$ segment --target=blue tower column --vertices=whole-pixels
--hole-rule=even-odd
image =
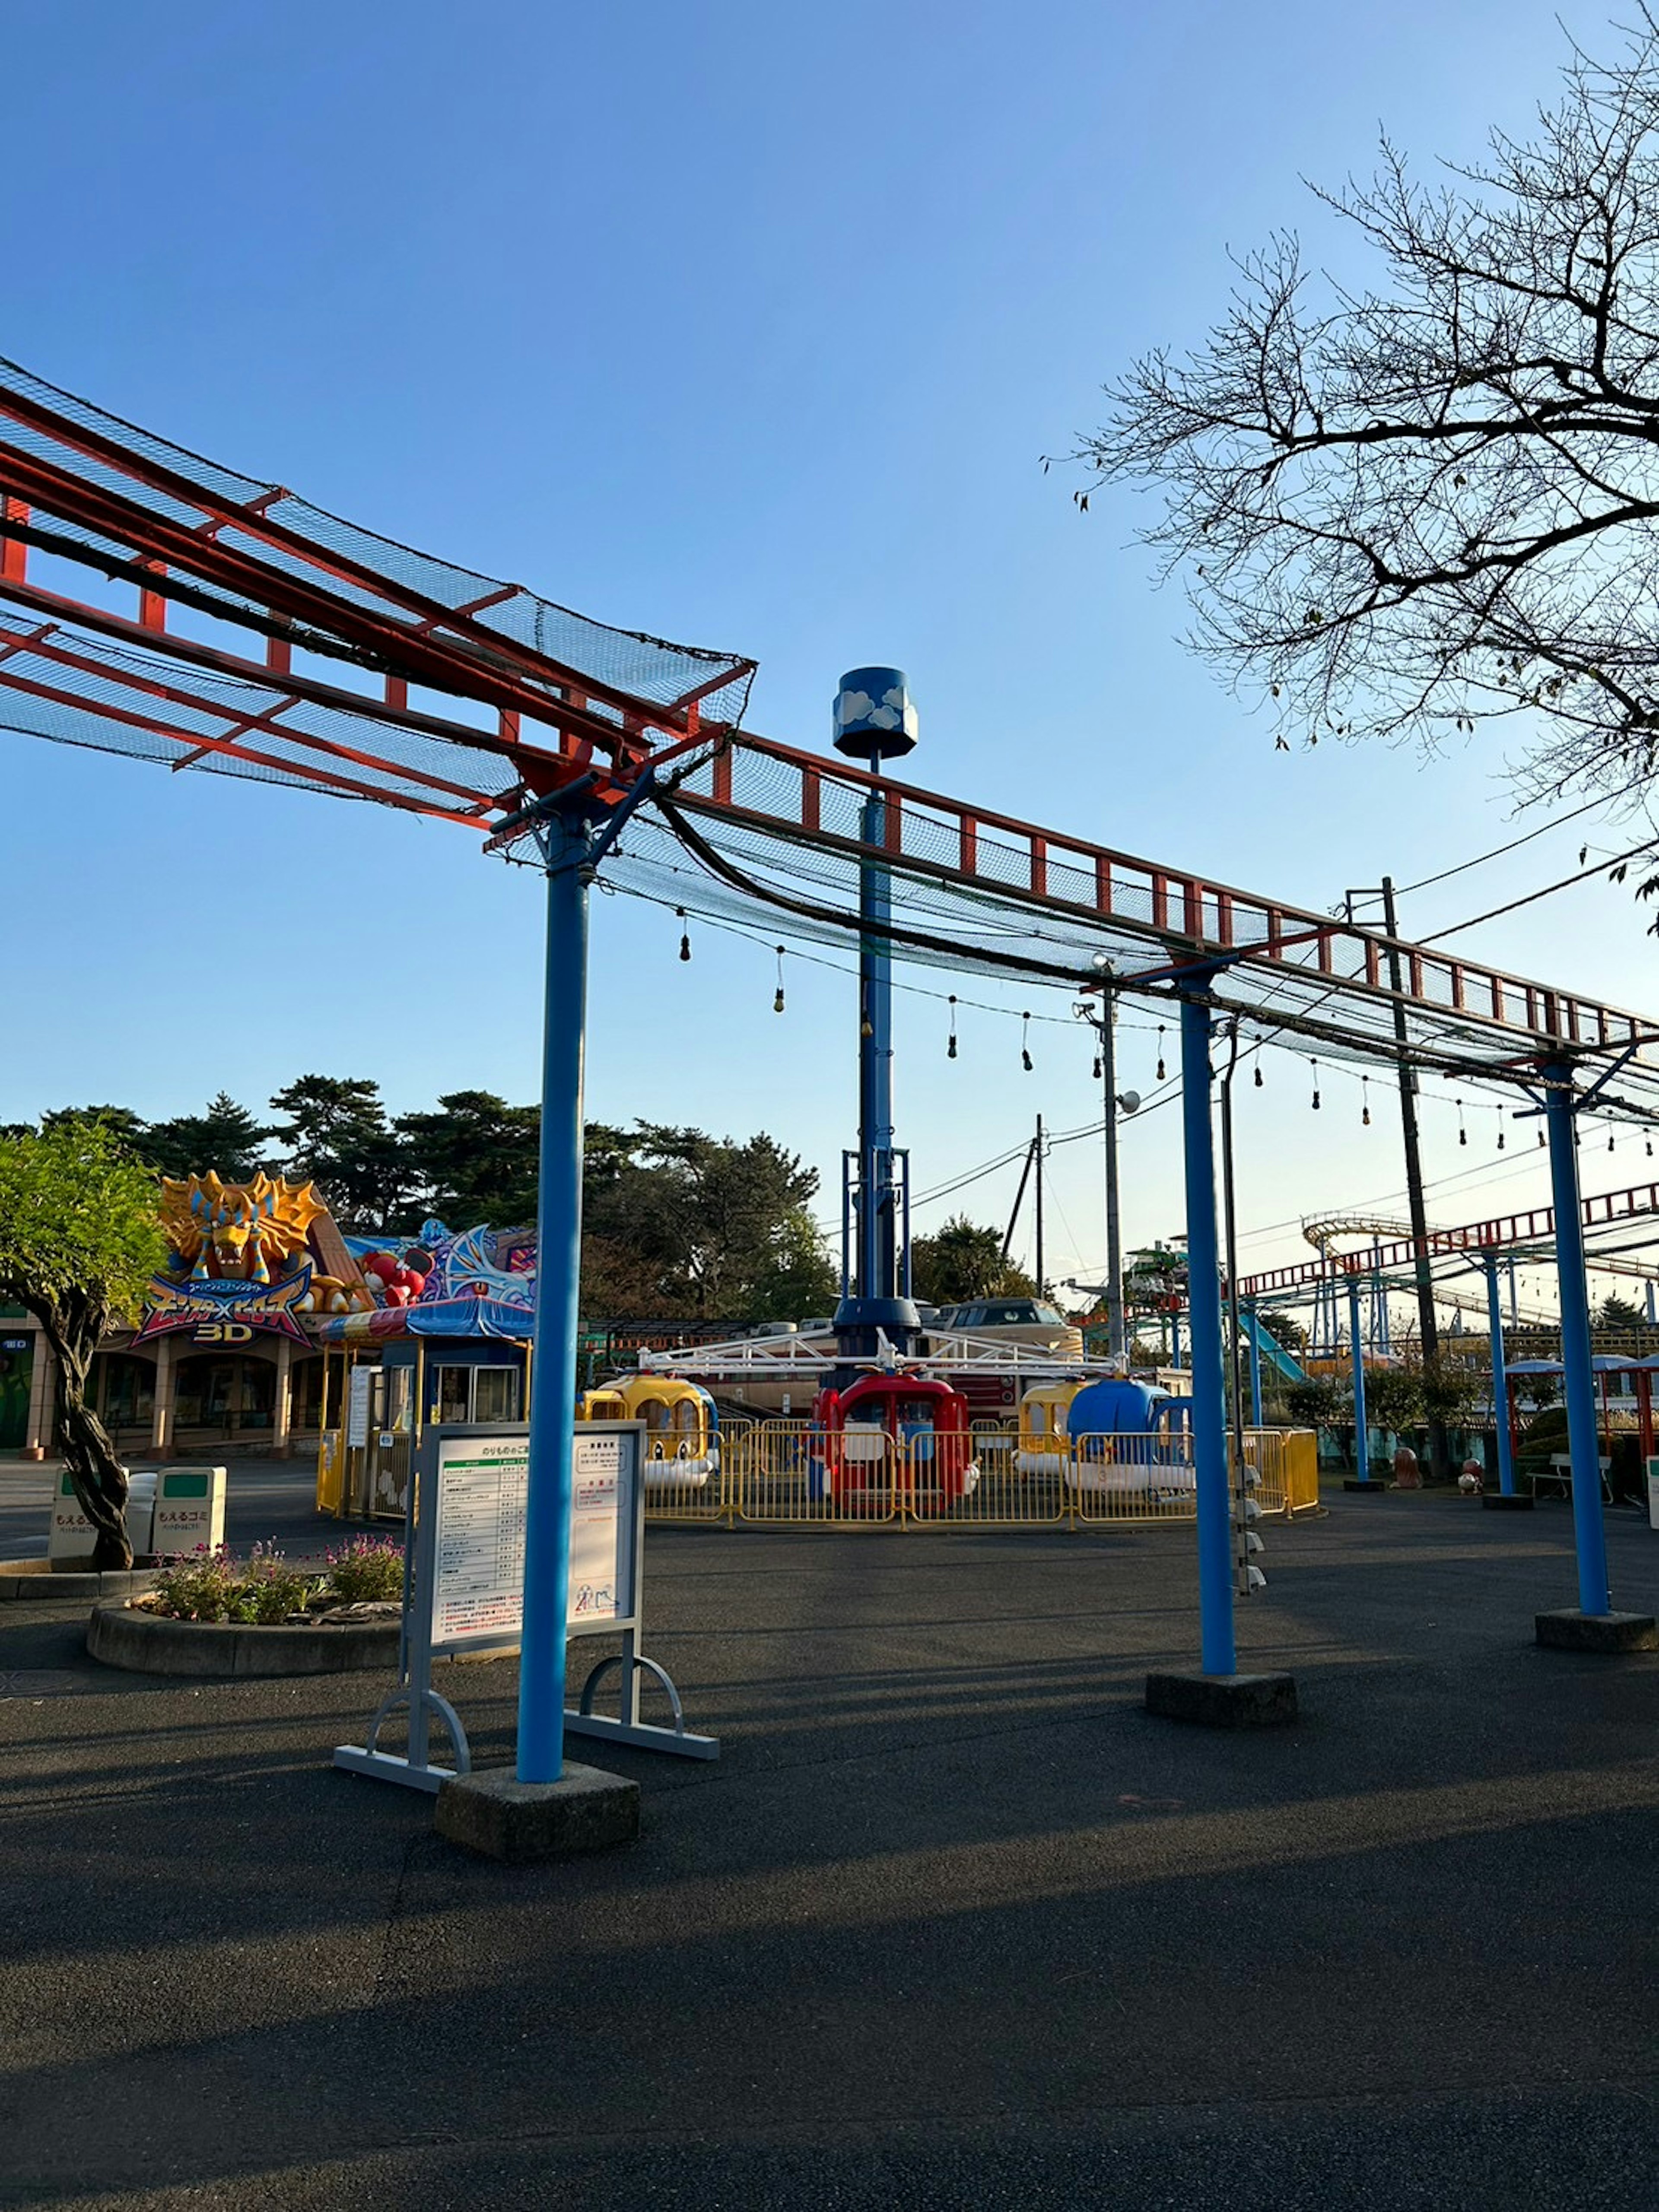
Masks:
[[[551,817],[545,836],[547,924],[534,1358],[532,1366],[523,1608],[518,1720],[517,1779],[523,1784],[555,1784],[562,1775],[580,1255],[584,1047],[587,957],[589,819],[578,801]]]
[[[1248,1317],[1248,1338],[1249,1351],[1249,1377],[1251,1397],[1251,1426],[1260,1428],[1262,1423],[1262,1387],[1260,1338],[1261,1322],[1258,1310],[1251,1304],[1243,1310]]]
[[[1512,1442],[1510,1422],[1503,1314],[1499,1279],[1499,1258],[1495,1253],[1483,1255],[1481,1262],[1486,1279],[1500,1496],[1511,1498],[1516,1495]]]
[[[905,1158],[895,1146],[890,871],[878,857],[887,842],[887,801],[879,787],[870,791],[860,812],[860,837],[866,851],[860,868],[860,1125],[855,1193],[843,1199],[844,1236],[850,1228],[853,1264],[845,1269],[849,1285],[836,1316],[839,1347],[848,1358],[873,1357],[882,1334],[901,1351],[908,1350],[921,1325],[908,1294]],[[871,665],[843,674],[834,708],[835,745],[878,777],[884,760],[903,757],[917,743],[917,719],[902,671]]]
[[[1611,1610],[1601,1488],[1600,1455],[1575,1126],[1576,1106],[1571,1066],[1556,1061],[1544,1068],[1562,1340],[1562,1353],[1581,1612],[1586,1615],[1607,1615]]]

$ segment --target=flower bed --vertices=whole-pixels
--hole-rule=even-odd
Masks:
[[[383,1540],[356,1536],[316,1566],[293,1565],[274,1547],[256,1546],[245,1561],[220,1547],[165,1562],[155,1576],[155,1588],[120,1605],[100,1605],[92,1614],[87,1641],[89,1654],[108,1664],[142,1672],[210,1678],[377,1670],[396,1667],[398,1649],[404,1566],[401,1547]]]
[[[246,1560],[240,1560],[228,1547],[205,1548],[163,1563],[151,1591],[135,1602],[160,1617],[189,1622],[270,1627],[314,1623],[346,1607],[395,1606],[401,1601],[404,1567],[402,1547],[385,1540],[359,1536],[325,1555],[325,1569],[292,1565],[275,1547],[255,1545]]]

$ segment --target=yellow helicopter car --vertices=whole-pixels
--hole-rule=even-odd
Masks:
[[[719,1415],[710,1394],[695,1382],[651,1375],[629,1377],[582,1395],[578,1416],[586,1421],[641,1420],[645,1425],[644,1477],[647,1487],[685,1486],[702,1489],[720,1468]]]
[[[1070,1405],[1084,1386],[1082,1380],[1041,1382],[1028,1388],[1021,1397],[1015,1465],[1020,1474],[1060,1474],[1066,1469],[1071,1454],[1067,1425]]]

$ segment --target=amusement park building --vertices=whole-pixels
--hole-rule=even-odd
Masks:
[[[478,1228],[456,1236],[434,1220],[416,1237],[368,1239],[343,1236],[311,1187],[264,1176],[234,1185],[207,1174],[162,1183],[161,1220],[169,1244],[167,1266],[152,1279],[139,1319],[106,1337],[92,1364],[88,1397],[121,1452],[137,1456],[231,1449],[284,1455],[316,1446],[326,1418],[337,1418],[345,1370],[368,1354],[391,1370],[405,1370],[425,1420],[520,1418],[533,1304],[533,1238]],[[43,1334],[24,1309],[0,1306],[0,1451],[40,1460],[53,1449],[55,1364]]]

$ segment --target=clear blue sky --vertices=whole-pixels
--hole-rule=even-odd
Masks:
[[[741,0],[491,5],[57,2],[9,21],[0,350],[118,412],[383,531],[621,623],[756,656],[755,726],[817,746],[841,669],[888,659],[908,668],[924,722],[916,780],[1317,906],[1387,870],[1407,882],[1503,839],[1501,762],[1488,744],[1437,764],[1382,750],[1281,756],[1179,644],[1182,607],[1152,592],[1127,499],[1080,519],[1037,461],[1095,418],[1097,386],[1141,348],[1200,336],[1228,284],[1227,252],[1291,222],[1317,247],[1329,234],[1299,181],[1368,167],[1379,123],[1417,154],[1469,157],[1492,120],[1522,128],[1565,51],[1551,0],[1399,0],[1390,8],[893,0],[811,9]],[[0,1119],[108,1097],[155,1115],[196,1106],[221,1085],[255,1105],[301,1070],[378,1076],[395,1110],[464,1085],[534,1095],[540,923],[536,880],[478,858],[464,833],[272,790],[157,771],[0,734],[10,1047],[0,1065]],[[832,1172],[854,1121],[853,994],[842,975],[790,962],[788,1013],[773,1017],[770,954],[702,929],[686,970],[671,918],[615,897],[597,912],[589,1111],[770,1130]],[[1086,1041],[1039,1024],[1027,1079],[1015,1020],[970,1014],[959,1060],[945,1060],[943,1008],[920,996],[901,1002],[901,1129],[925,1188],[1021,1139],[1037,1110],[1064,1129],[1093,1109]],[[1304,1065],[1275,1054],[1241,1121],[1243,1216],[1253,1225],[1382,1197],[1400,1182],[1389,1115],[1361,1131],[1357,1081],[1330,1076],[1316,1119]],[[1593,886],[1479,933],[1472,950],[1641,1006],[1659,1006],[1652,944],[1623,894]],[[1450,1187],[1447,1220],[1530,1199],[1541,1179],[1480,1112],[1462,1151],[1453,1110],[1425,1107],[1431,1175],[1489,1160],[1508,1180]],[[1582,833],[1570,829],[1407,908],[1423,933],[1569,870]],[[1055,1154],[1052,1273],[1100,1265],[1097,1158],[1081,1143]],[[1128,1136],[1131,1238],[1180,1225],[1176,1131],[1164,1113]],[[1151,1089],[1155,1038],[1127,1032],[1122,1079]],[[1569,27],[1605,46],[1602,9],[1566,5]],[[1006,1174],[967,1194],[990,1218],[1012,1196]],[[1635,1180],[1630,1140],[1592,1179]]]

